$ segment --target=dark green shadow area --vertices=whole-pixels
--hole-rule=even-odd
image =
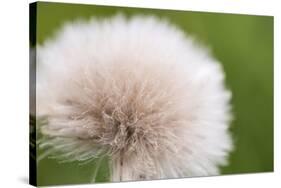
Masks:
[[[98,160],[85,164],[77,162],[68,162],[62,163],[55,159],[48,158],[41,160],[38,164],[38,178],[37,176],[39,186],[49,185],[72,184],[82,184],[89,183],[93,180]],[[107,159],[104,159],[99,166],[98,172],[95,178],[95,183],[109,182],[109,172],[108,168]]]

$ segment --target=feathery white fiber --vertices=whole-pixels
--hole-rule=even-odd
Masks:
[[[38,48],[37,81],[37,115],[46,117],[49,122],[41,127],[41,132],[46,138],[40,147],[49,146],[56,155],[69,161],[80,161],[89,160],[97,157],[110,156],[111,181],[120,181],[148,179],[173,178],[214,175],[219,174],[219,166],[226,164],[227,157],[232,148],[232,141],[228,130],[231,118],[229,101],[231,94],[224,86],[224,75],[221,65],[210,55],[206,49],[187,36],[181,31],[167,22],[153,17],[136,16],[129,19],[122,16],[116,16],[108,19],[93,19],[89,21],[79,21],[67,24],[55,37]]]

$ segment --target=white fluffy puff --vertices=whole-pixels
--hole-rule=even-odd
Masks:
[[[214,175],[219,174],[219,166],[226,164],[228,155],[232,148],[232,140],[228,129],[231,117],[230,110],[230,103],[231,93],[224,87],[224,75],[221,65],[202,47],[176,27],[167,22],[154,17],[135,16],[129,19],[119,15],[111,18],[72,22],[64,26],[56,36],[37,49],[37,115],[46,117],[49,122],[41,127],[41,132],[47,138],[42,142],[40,147],[48,146],[59,157],[72,161],[76,160],[81,161],[106,156],[110,157],[111,181],[117,181],[188,177]]]

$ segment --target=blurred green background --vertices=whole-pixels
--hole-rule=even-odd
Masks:
[[[67,21],[71,21],[80,18],[88,19],[93,16],[104,17],[121,13],[129,16],[137,14],[147,15],[153,15],[168,19],[169,21],[211,48],[213,54],[223,65],[226,75],[226,83],[233,93],[233,99],[232,99],[234,118],[231,129],[235,142],[235,150],[230,156],[228,166],[222,168],[222,174],[252,173],[273,171],[273,17],[267,16],[259,16],[213,13],[207,13],[187,11],[161,10],[150,9],[130,8],[112,7],[89,5],[71,4],[51,3],[39,2],[37,5],[37,44],[41,44],[48,38],[53,36],[58,29]],[[77,163],[60,163],[54,159],[45,158],[38,163],[38,185],[70,184],[87,183],[91,181],[94,172],[96,161],[85,165]],[[105,161],[104,161],[98,174],[96,181],[101,182],[108,181],[108,169]]]

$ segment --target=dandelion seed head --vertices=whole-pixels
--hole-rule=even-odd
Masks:
[[[153,17],[136,16],[129,19],[119,15],[111,18],[72,22],[63,27],[55,37],[38,48],[37,83],[37,115],[46,117],[49,122],[41,127],[41,132],[46,138],[40,147],[50,146],[57,156],[69,161],[82,161],[104,156],[110,156],[111,177],[112,181],[118,181],[214,175],[219,173],[219,166],[226,164],[227,157],[232,148],[231,137],[228,130],[231,117],[230,110],[230,92],[224,87],[224,74],[221,66],[209,53],[205,48],[180,30],[166,21]]]

